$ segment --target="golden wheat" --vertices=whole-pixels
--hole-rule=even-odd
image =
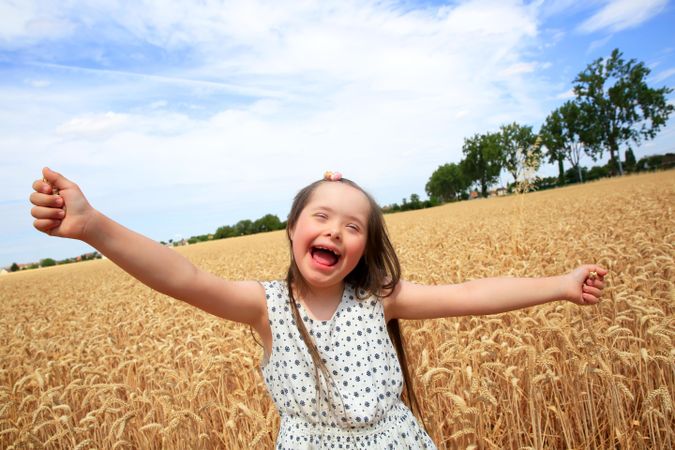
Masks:
[[[675,175],[671,172],[631,176],[524,195],[466,202],[386,217],[407,280],[424,283],[455,283],[488,276],[543,276],[563,273],[584,262],[597,262],[610,269],[604,300],[599,306],[583,308],[564,302],[487,317],[466,317],[404,322],[403,329],[416,389],[430,433],[440,448],[675,448],[673,393],[675,385],[675,328],[673,280],[675,276]],[[105,260],[10,274],[0,279],[0,448],[272,448],[280,421],[257,368],[262,356],[247,327],[224,321],[148,289]],[[177,249],[196,264],[227,279],[281,279],[289,254],[283,231],[224,240]]]

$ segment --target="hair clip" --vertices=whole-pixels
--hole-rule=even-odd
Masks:
[[[340,181],[342,178],[342,174],[339,172],[326,171],[324,174],[324,180],[327,181]]]

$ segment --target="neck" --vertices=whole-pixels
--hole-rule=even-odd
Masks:
[[[307,284],[294,282],[293,290],[297,297],[303,299],[305,303],[330,299],[341,298],[344,291],[345,284],[344,281],[335,285],[323,287],[312,286]]]

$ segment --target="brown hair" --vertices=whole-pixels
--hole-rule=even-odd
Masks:
[[[382,211],[371,195],[353,181],[342,178],[340,182],[357,189],[365,195],[370,205],[370,212],[367,225],[367,238],[364,253],[354,269],[345,277],[344,281],[353,285],[358,298],[362,299],[370,296],[385,297],[393,291],[400,279],[401,271],[399,261],[388,235]],[[294,258],[291,244],[291,259],[286,279],[288,289],[290,306],[299,331],[308,348],[315,367],[315,380],[319,380],[318,374],[320,370],[329,386],[336,386],[300,316],[293,293],[293,285],[301,293],[307,287]],[[419,403],[415,395],[408,366],[398,319],[391,319],[387,325],[387,330],[396,350],[403,374],[408,406],[414,412],[413,408],[417,408],[417,415],[425,428]],[[288,217],[286,230],[289,243],[291,243],[291,231],[296,224],[300,215],[317,187],[324,183],[332,183],[337,181],[318,180],[300,190],[295,197]],[[320,389],[317,382],[317,396]]]

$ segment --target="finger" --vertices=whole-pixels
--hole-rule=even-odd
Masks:
[[[600,297],[602,293],[603,292],[599,289],[591,286],[585,285],[583,287],[583,292],[586,293],[590,294],[596,297]]]
[[[42,206],[46,207],[59,208],[64,205],[64,201],[62,197],[58,196],[45,194],[37,192],[33,192],[29,198],[30,202],[37,206]]]
[[[59,173],[51,170],[47,167],[44,167],[42,172],[44,177],[49,184],[56,188],[60,190],[69,188],[74,186],[74,183],[69,180]]]
[[[605,282],[600,279],[596,279],[588,278],[584,281],[584,285],[593,286],[602,289],[605,287]]]
[[[599,302],[598,298],[590,294],[586,293],[582,293],[582,299],[588,304],[595,304]]]
[[[33,222],[33,226],[38,230],[50,234],[51,230],[57,227],[61,224],[61,220],[45,219],[38,219]]]
[[[41,193],[47,194],[51,194],[53,193],[52,186],[48,183],[43,180],[35,180],[32,186],[35,191]]]
[[[50,219],[61,220],[65,215],[65,211],[59,208],[53,208],[38,206],[36,206],[31,209],[31,215],[37,219]]]
[[[588,279],[586,283],[587,285],[595,287],[600,289],[604,289],[605,287],[605,282],[599,279],[593,280]]]

